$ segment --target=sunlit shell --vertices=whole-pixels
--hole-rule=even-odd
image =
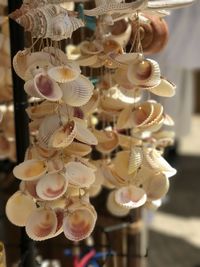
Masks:
[[[128,174],[131,174],[136,172],[140,166],[141,166],[143,157],[142,149],[141,147],[137,147],[135,146],[131,148],[129,162],[128,170]]]
[[[115,192],[115,201],[120,205],[121,205],[126,208],[130,209],[137,208],[145,204],[146,200],[147,200],[147,196],[144,190],[143,189],[130,185],[132,186],[123,187],[119,189]]]
[[[70,162],[65,165],[65,171],[67,175],[69,178],[69,183],[73,185],[77,186],[81,188],[87,187],[91,187],[89,186],[94,183],[95,179],[95,175],[93,169],[90,168],[79,162]]]
[[[109,193],[108,198],[106,204],[108,211],[113,215],[119,217],[123,217],[128,215],[130,210],[116,203],[115,198],[115,191],[113,191]]]
[[[103,48],[101,45],[96,42],[83,41],[79,46],[80,50],[83,54],[89,55],[93,55],[98,54],[101,52],[102,52]]]
[[[94,87],[92,83],[89,80],[89,79],[82,75],[78,75],[80,76],[75,80],[61,85],[62,93],[63,91],[63,96],[62,98],[65,103],[71,106],[82,106],[86,104],[90,99],[92,95]]]
[[[149,89],[153,94],[164,97],[171,97],[175,95],[176,85],[174,85],[174,84],[170,82],[165,79],[161,79],[161,83],[155,87]]]
[[[80,74],[80,73],[77,69],[73,69],[68,66],[69,65],[63,65],[65,66],[60,66],[54,67],[49,69],[48,74],[51,78],[55,80],[56,82],[63,83],[69,82],[75,80]]]
[[[175,124],[175,123],[172,117],[168,114],[163,114],[164,118],[164,120],[163,124],[169,126],[174,126]]]
[[[103,140],[103,138],[98,139],[98,137],[97,136],[98,141],[98,145],[96,147],[97,150],[102,153],[109,153],[116,149],[119,143],[118,136],[116,132],[112,131],[101,131],[102,135],[104,135],[107,139],[108,140]]]
[[[42,160],[32,159],[33,160],[28,160],[18,165],[13,169],[13,173],[15,177],[21,180],[30,181],[35,180],[39,178],[47,172],[47,166],[46,162]]]
[[[57,148],[64,148],[71,144],[76,136],[77,134],[77,130],[76,123],[73,121],[69,121],[69,122],[64,125],[63,125],[60,127],[50,136],[48,144],[49,147]]]
[[[56,173],[52,174],[48,174],[40,178],[40,179],[37,184],[36,189],[37,194],[41,199],[46,200],[53,200],[59,198],[66,192],[68,184],[68,180],[66,175],[59,173]]]
[[[55,233],[57,229],[57,218],[56,214],[53,210],[40,208],[33,212],[31,214],[28,219],[26,223],[26,232],[28,236],[32,239],[36,241],[40,241],[48,239],[52,237]]]
[[[10,222],[18,226],[22,226],[21,227],[26,225],[27,220],[32,212],[36,209],[36,205],[32,198],[31,197],[26,195],[20,191],[18,191],[8,199],[6,206],[6,214]]]
[[[88,193],[91,198],[97,197],[100,193],[102,189],[102,186],[99,184],[95,184],[91,185],[88,191]]]
[[[82,143],[76,142],[73,141],[71,144],[64,149],[64,153],[70,155],[84,156],[88,155],[91,151],[92,150],[91,146]]]
[[[98,142],[94,134],[88,129],[86,125],[76,118],[75,121],[76,121],[77,133],[75,138],[79,141],[84,143],[86,144],[93,145],[97,145]]]
[[[92,208],[91,204],[89,209],[86,205],[80,205],[76,208],[70,208],[69,206],[69,210],[64,217],[63,223],[63,227],[64,233],[67,238],[72,241],[80,241],[90,236],[94,228],[96,221],[97,215],[93,207]]]
[[[137,63],[130,64],[128,67],[127,76],[129,81],[133,84],[137,86],[144,87],[151,87],[155,86],[159,84],[161,80],[160,79],[160,71],[159,64],[155,61],[150,59],[146,59]]]

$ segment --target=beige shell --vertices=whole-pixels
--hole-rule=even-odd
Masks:
[[[83,205],[73,205],[70,207],[68,207],[69,211],[65,214],[63,222],[63,227],[64,233],[67,238],[72,241],[80,241],[90,236],[94,228],[96,222],[97,216],[97,215],[93,207],[94,206],[89,205],[85,204],[87,205],[81,204]]]
[[[85,187],[90,187],[90,185],[94,183],[95,179],[95,177],[93,169],[90,168],[79,162],[70,162],[65,165],[65,170],[66,174],[69,178],[69,182],[72,186],[73,185],[84,188]]]
[[[84,105],[81,108],[84,113],[84,114],[88,115],[94,113],[97,108],[99,104],[100,100],[100,96],[98,91],[96,90],[95,90],[92,96],[88,102]]]
[[[54,80],[59,83],[64,83],[72,81],[76,79],[80,75],[80,71],[76,70],[78,69],[73,69],[68,66],[69,65],[65,65],[63,66],[59,66],[51,68],[48,71],[48,75]]]
[[[47,172],[47,164],[45,161],[36,159],[31,159],[33,160],[27,160],[22,163],[18,165],[13,169],[13,173],[15,177],[21,180],[28,181],[37,180]]]
[[[117,120],[116,128],[119,129],[125,129],[132,128],[134,126],[134,122],[132,117],[132,113],[133,107],[128,107],[126,108],[120,112],[120,113]]]
[[[115,198],[115,191],[113,191],[109,193],[108,198],[106,204],[108,211],[113,215],[119,217],[123,217],[128,215],[130,210],[116,203]]]
[[[139,61],[141,62],[131,64],[128,66],[127,75],[129,81],[136,86],[147,88],[149,87],[153,87],[157,85],[161,82],[160,75],[161,75],[159,65],[156,61],[150,59],[146,59],[142,61]]]
[[[37,194],[36,190],[36,186],[38,182],[38,180],[33,180],[35,181],[21,181],[20,186],[25,187],[20,190],[24,189],[23,190],[24,192],[29,195],[35,199],[39,200],[40,199],[38,195]]]
[[[37,184],[36,189],[37,194],[41,199],[46,200],[54,200],[59,198],[66,192],[68,184],[68,180],[67,176],[61,173],[56,173],[52,174],[48,174],[40,178],[40,179]]]
[[[139,146],[143,143],[142,142],[140,139],[129,136],[122,134],[118,134],[119,142],[119,144],[122,148],[127,149],[131,149],[129,148],[133,145],[134,146]]]
[[[18,191],[10,197],[7,202],[6,207],[6,214],[10,222],[18,226],[25,226],[28,218],[32,212],[36,209],[36,205],[32,198],[31,197],[26,195],[20,191]]]
[[[122,151],[118,152],[113,160],[114,168],[114,169],[119,176],[126,180],[129,176],[130,177],[128,173],[129,167],[130,151]]]
[[[162,78],[160,84],[155,87],[149,89],[151,93],[152,93],[159,96],[164,97],[171,97],[175,95],[176,85],[171,82],[167,81],[167,80]]]
[[[53,237],[56,232],[57,228],[57,218],[56,214],[53,210],[40,208],[31,213],[26,223],[26,232],[28,236],[32,239],[36,241],[40,241],[48,239]]]
[[[56,231],[54,235],[54,237],[56,237],[62,233],[63,231],[63,224],[64,214],[64,210],[61,208],[58,208],[54,209],[54,210],[56,214],[57,220],[57,226]]]
[[[83,41],[79,46],[81,53],[87,55],[95,55],[100,53],[101,51],[102,53],[103,48],[100,44],[99,46],[99,43],[95,42]]]
[[[90,146],[86,144],[81,143],[73,141],[71,144],[64,149],[64,154],[70,155],[83,156],[81,157],[88,155],[92,150],[91,146]]]
[[[113,131],[101,131],[101,138],[99,138],[96,136],[98,140],[98,145],[96,147],[97,150],[102,153],[110,153],[118,147],[119,141],[117,133]]]
[[[50,159],[47,161],[48,167],[48,173],[51,174],[62,171],[64,167],[64,164],[62,158],[58,157],[53,157],[55,158]]]
[[[26,110],[27,113],[30,119],[34,120],[35,119],[39,119],[51,114],[55,113],[58,107],[58,105],[57,103],[53,103],[49,101],[45,101],[37,105],[29,106]]]
[[[131,174],[136,172],[141,165],[142,164],[143,156],[142,149],[141,147],[133,146],[131,149],[130,153],[128,169],[128,174]]]
[[[76,123],[77,131],[76,136],[75,138],[79,141],[86,144],[93,145],[97,145],[98,142],[95,136],[87,127],[84,122],[84,121],[81,120],[77,118],[74,118]]]
[[[154,105],[150,102],[145,102],[140,104],[139,104],[133,109],[132,113],[134,124],[135,126],[140,127],[144,126],[145,125],[151,120],[154,113]]]
[[[82,106],[86,104],[90,99],[92,95],[94,87],[92,83],[89,80],[89,79],[82,75],[79,75],[79,77],[73,81],[60,85],[63,93],[63,97],[62,98],[65,103],[71,106]]]
[[[115,193],[115,201],[120,205],[121,205],[126,208],[130,209],[137,208],[145,204],[146,200],[147,200],[147,196],[144,190],[135,186],[131,185],[129,185],[129,186],[118,189]]]

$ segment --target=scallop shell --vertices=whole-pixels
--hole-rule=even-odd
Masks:
[[[63,223],[63,227],[64,233],[67,238],[72,241],[80,241],[90,236],[94,228],[96,222],[97,216],[97,215],[94,209],[90,204],[90,207],[89,207],[85,205],[80,205],[77,207],[69,207],[69,211],[64,217]]]
[[[132,112],[132,113],[134,124],[137,127],[141,127],[147,124],[151,119],[152,122],[152,117],[154,113],[154,105],[150,102],[143,102],[145,103],[138,104]]]
[[[113,191],[109,193],[108,198],[106,204],[108,211],[113,215],[119,217],[123,217],[128,215],[130,211],[129,209],[123,207],[116,203],[115,198],[115,191]]]
[[[176,85],[174,85],[174,84],[170,82],[165,79],[162,78],[161,81],[161,83],[157,86],[149,89],[151,93],[152,93],[159,96],[166,97],[171,97],[175,95]]]
[[[146,59],[142,61],[140,61],[137,63],[129,64],[127,72],[127,76],[129,81],[136,86],[147,88],[149,87],[153,87],[157,85],[161,82],[160,75],[161,75],[159,65],[156,61],[150,59]]]
[[[14,225],[21,226],[21,227],[26,225],[27,220],[32,212],[36,209],[36,205],[32,198],[31,197],[26,195],[20,191],[18,191],[10,197],[7,202],[6,207],[6,214],[10,222],[14,224]]]
[[[40,208],[33,212],[31,214],[28,219],[26,223],[26,232],[28,236],[32,239],[36,241],[42,241],[53,237],[56,232],[58,223],[57,222],[57,218],[56,214],[53,210]]]
[[[41,199],[46,200],[54,200],[59,198],[66,192],[68,184],[68,179],[66,175],[59,173],[56,173],[52,174],[48,174],[40,178],[40,179],[37,184],[36,189],[37,194]]]
[[[71,82],[66,83],[61,85],[61,87],[63,94],[63,98],[62,98],[65,103],[71,106],[82,106],[86,104],[90,99],[92,95],[94,87],[92,83],[90,82],[88,78],[84,77],[83,75],[79,75],[79,77],[75,80]]]
[[[98,138],[97,136],[98,141],[98,145],[96,147],[97,150],[102,153],[110,153],[118,147],[119,141],[117,133],[113,131],[101,131],[102,136],[103,138]],[[105,136],[105,138],[106,140],[104,140],[104,136]]]
[[[122,206],[129,209],[137,208],[145,204],[146,200],[147,200],[147,196],[144,190],[141,188],[135,187],[137,186],[130,185],[130,186],[119,188],[115,193],[115,202]]]
[[[76,136],[77,136],[77,130],[76,123],[73,121],[69,121],[69,122],[64,125],[63,125],[56,130],[50,137],[48,142],[48,146],[51,147],[58,149],[59,148],[64,148],[71,144]]]
[[[31,159],[33,160],[28,160],[18,165],[13,169],[13,173],[15,177],[21,180],[28,181],[37,180],[47,172],[47,165],[45,161],[36,159]]]
[[[65,171],[67,175],[68,177],[69,175],[69,182],[72,186],[73,185],[83,188],[86,187],[90,187],[94,182],[95,181],[95,177],[93,169],[90,168],[79,162],[70,162],[65,165]]]
[[[71,68],[67,65],[62,65],[64,66],[57,66],[49,69],[48,71],[48,75],[54,80],[59,83],[64,83],[73,81],[79,77],[80,73],[77,69],[73,69]]]
[[[93,145],[97,145],[98,142],[95,136],[87,127],[84,123],[83,124],[79,118],[79,121],[76,117],[75,122],[76,120],[77,132],[76,137],[75,137],[77,140],[86,144]]]
[[[130,153],[129,163],[128,170],[128,174],[131,174],[136,172],[141,165],[142,163],[143,157],[142,148],[140,147],[135,147],[137,146],[133,147],[132,146]]]
[[[64,154],[71,155],[81,156],[82,157],[88,155],[92,150],[91,146],[77,142],[74,142],[74,140],[71,144],[64,149]]]

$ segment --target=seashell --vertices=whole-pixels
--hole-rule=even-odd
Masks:
[[[100,185],[93,185],[95,184],[91,185],[88,191],[89,196],[92,198],[97,197],[100,193],[102,189],[102,186]]]
[[[77,186],[82,188],[86,187],[90,187],[94,182],[95,181],[95,177],[93,169],[90,168],[79,162],[70,162],[65,165],[65,171],[67,176],[69,176],[69,183],[72,185]]]
[[[80,73],[77,69],[73,69],[68,66],[69,65],[65,65],[63,66],[57,66],[49,69],[48,71],[48,75],[54,80],[59,83],[64,83],[74,81],[80,74]]]
[[[52,46],[47,46],[42,49],[42,51],[49,54],[50,59],[53,66],[57,66],[61,64],[64,65],[68,65],[70,61],[68,59],[65,53],[66,52],[64,52],[60,49],[56,47]],[[49,70],[52,66],[48,68]]]
[[[154,87],[149,89],[151,93],[152,93],[159,96],[166,97],[171,97],[175,95],[176,85],[174,85],[174,84],[170,82],[165,79],[162,78],[160,84]]]
[[[48,142],[48,146],[51,147],[58,149],[59,148],[64,148],[71,144],[76,136],[77,136],[77,127],[75,122],[73,121],[69,121],[69,122],[64,125],[63,125],[56,130],[50,137]]]
[[[37,180],[47,172],[47,165],[45,161],[36,159],[31,159],[33,160],[29,160],[25,161],[18,165],[13,169],[13,173],[15,177],[21,180],[28,181]]]
[[[116,203],[117,203],[128,209],[138,208],[139,207],[145,204],[146,200],[147,200],[147,196],[144,190],[135,186],[131,185],[129,185],[129,186],[118,189],[115,193],[115,199]]]
[[[40,199],[38,195],[37,196],[36,188],[38,181],[39,180],[36,180],[32,181],[21,181],[20,186],[21,184],[24,185],[24,190],[23,190],[25,193],[29,195],[35,199],[38,199],[36,200]]]
[[[84,41],[80,43],[79,47],[82,54],[89,55],[95,55],[101,53],[103,51],[103,47],[98,43],[94,41],[95,42]]]
[[[81,66],[84,67],[84,66],[87,67],[85,66],[95,67],[96,65],[97,63],[98,65],[99,60],[97,55],[90,55],[92,56],[85,55],[87,56],[83,55],[85,56],[80,56],[77,60],[76,58],[76,63]],[[103,63],[102,64],[103,66]]]
[[[102,96],[100,100],[100,107],[101,107],[103,111],[110,113],[113,112],[117,112],[121,111],[125,108],[127,104],[118,99],[116,99],[106,96]]]
[[[9,198],[6,204],[6,215],[10,222],[17,226],[18,226],[22,227],[26,225],[27,220],[32,212],[36,209],[36,205],[32,198],[31,197],[26,195],[20,191],[17,191]]]
[[[127,149],[131,149],[129,148],[133,145],[134,146],[138,146],[142,145],[142,141],[140,139],[125,135],[121,134],[118,134],[119,142],[119,144],[122,148]]]
[[[117,120],[116,128],[119,129],[125,129],[132,128],[134,126],[134,122],[132,116],[132,109],[134,108],[130,107],[125,108],[123,111],[120,112],[120,113]]]
[[[98,91],[96,90],[94,90],[93,94],[90,99],[86,104],[81,107],[82,110],[84,114],[88,115],[94,113],[97,108],[99,104],[100,100],[100,96]]]
[[[54,210],[57,218],[57,224],[56,233],[55,231],[54,237],[58,236],[59,235],[63,232],[63,226],[64,212],[62,208],[57,208]]]
[[[128,173],[129,167],[130,151],[121,151],[117,153],[114,159],[113,160],[114,169],[117,174],[125,180],[131,177]]]
[[[152,121],[152,117],[154,113],[154,107],[153,103],[149,102],[145,102],[141,104],[139,104],[133,109],[132,114],[133,119],[135,127],[140,127],[145,125],[150,121]]]
[[[31,214],[28,219],[26,223],[26,227],[25,227],[27,235],[32,239],[36,241],[42,241],[53,237],[56,232],[58,223],[57,222],[57,218],[56,214],[53,210],[40,208],[33,212]]]
[[[97,136],[98,141],[98,145],[96,147],[97,150],[102,153],[110,153],[117,148],[117,147],[119,143],[118,136],[116,132],[112,131],[101,131],[101,137],[103,138],[98,138]]]
[[[48,174],[41,177],[37,184],[36,189],[37,194],[41,199],[46,200],[54,200],[59,198],[66,192],[68,184],[68,178],[66,175],[59,173],[55,173],[53,174]]]
[[[82,75],[78,75],[80,76],[75,80],[71,82],[66,83],[61,85],[62,93],[63,91],[63,96],[62,98],[65,103],[71,106],[82,106],[86,104],[90,99],[92,95],[94,87],[90,80]]]
[[[73,141],[70,145],[65,148],[63,152],[64,152],[64,154],[70,155],[74,155],[83,157],[89,154],[92,150],[91,146],[81,143]]]
[[[123,51],[121,46],[118,42],[114,40],[108,39],[109,40],[105,40],[103,43],[103,50],[105,54],[109,54],[111,53],[118,54],[122,54]]]
[[[108,211],[113,215],[119,217],[123,217],[128,215],[130,211],[130,210],[116,203],[115,198],[115,192],[117,191],[113,191],[109,193],[108,198],[106,204]]]
[[[80,241],[90,236],[94,228],[96,222],[97,216],[97,215],[93,207],[94,206],[89,205],[85,204],[87,205],[81,204],[83,205],[73,205],[69,208],[68,206],[69,212],[65,214],[63,222],[63,227],[64,233],[67,238],[72,241]]]
[[[147,9],[149,10],[166,9],[173,9],[183,7],[190,5],[195,1],[193,0],[182,0],[176,1],[178,0],[172,0],[169,2],[165,0],[160,0],[162,1],[148,1],[148,5]]]
[[[76,60],[81,56],[80,47],[78,46],[76,46],[72,44],[68,44],[65,49],[66,51],[67,56],[69,60]]]
[[[130,155],[128,169],[128,173],[129,175],[136,172],[141,165],[142,164],[143,156],[142,149],[143,148],[134,146],[131,148]]]
[[[46,148],[37,143],[37,144],[34,145],[35,150],[40,157],[44,159],[48,159],[49,161],[49,159],[57,156],[58,155],[58,151],[54,149],[50,148]],[[48,164],[48,172],[50,167],[49,164],[48,162]]]
[[[140,61],[137,63],[129,64],[127,72],[127,76],[129,81],[136,86],[147,88],[149,87],[153,87],[159,84],[161,80],[160,77],[160,71],[159,64],[155,61],[150,59],[146,59],[142,61]]]
[[[163,114],[164,118],[164,120],[163,124],[167,126],[174,126],[175,124],[175,123],[171,116],[167,114]]]
[[[21,51],[18,51],[16,55],[14,56],[13,61],[13,67],[18,76],[22,79],[25,79],[25,74],[27,66],[26,62],[27,60],[27,51],[25,50]]]
[[[45,117],[45,116],[54,114],[57,110],[58,109],[58,105],[57,103],[53,103],[49,101],[45,101],[37,105],[29,106],[30,107],[26,108],[26,111],[30,119],[34,120],[35,119],[39,119]]]
[[[77,140],[86,144],[93,145],[97,145],[98,142],[95,136],[87,127],[84,123],[80,123],[82,122],[76,118],[75,119],[77,130],[76,137],[75,137]]]
[[[168,27],[167,24],[163,18],[162,18],[158,15],[151,15],[144,13],[146,14],[143,14],[144,18],[148,19],[148,22],[144,21],[144,22],[140,21],[140,31],[141,43],[143,51],[146,55],[151,54],[157,53],[164,49],[168,41],[169,35]],[[138,31],[138,24],[136,20],[132,20],[132,36],[131,38],[133,41]]]

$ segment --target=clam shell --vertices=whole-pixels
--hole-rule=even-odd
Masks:
[[[96,90],[95,90],[92,96],[88,102],[84,105],[81,108],[85,115],[88,115],[94,113],[97,108],[99,104],[100,100],[100,96],[98,91]]]
[[[123,217],[128,215],[130,211],[130,210],[116,203],[115,198],[115,191],[113,191],[109,193],[108,198],[106,204],[108,211],[113,215],[119,217]]]
[[[6,207],[6,214],[9,221],[15,225],[22,227],[25,226],[28,219],[31,213],[36,209],[36,205],[35,203],[31,197],[26,195],[20,191],[18,191],[10,197],[7,202]]]
[[[147,88],[149,87],[153,87],[159,84],[161,80],[160,77],[161,73],[160,72],[159,64],[155,61],[150,59],[146,59],[143,61],[141,61],[137,63],[129,64],[127,72],[127,76],[129,81],[136,86]]]
[[[102,153],[110,153],[118,147],[119,141],[117,133],[113,131],[101,131],[102,138],[98,138],[97,136],[98,141],[98,145],[96,147],[97,150]],[[105,140],[106,139],[108,140]]]
[[[145,204],[146,200],[147,200],[147,196],[144,190],[135,186],[131,185],[130,186],[119,188],[115,193],[115,201],[120,205],[121,205],[126,208],[130,209],[137,208]]]
[[[176,85],[174,85],[174,84],[170,82],[165,79],[161,79],[161,80],[160,84],[155,87],[149,89],[151,92],[152,93],[159,96],[164,97],[171,97],[175,95]]]
[[[33,160],[28,160],[18,165],[13,169],[13,173],[15,177],[21,180],[28,181],[37,180],[47,172],[47,165],[45,161],[36,159],[31,159]]]
[[[79,162],[70,162],[65,165],[65,171],[67,176],[69,176],[69,182],[72,186],[73,185],[83,188],[86,187],[90,187],[94,182],[95,181],[95,177],[93,169],[90,168]]]
[[[40,179],[37,184],[36,189],[37,194],[41,199],[46,200],[54,200],[59,198],[66,192],[68,184],[68,179],[66,175],[59,173],[56,173],[52,174],[48,174],[40,178]]]
[[[48,167],[48,173],[50,173],[50,174],[62,171],[64,167],[64,164],[62,159],[58,157],[56,157],[52,158],[53,159],[47,161]]]
[[[39,199],[40,199],[38,195],[37,194],[36,190],[36,186],[38,182],[38,180],[33,180],[35,181],[21,181],[20,185],[24,185],[24,191],[29,195],[34,198],[38,200]]]
[[[65,103],[71,106],[82,106],[86,104],[90,99],[92,95],[94,87],[92,83],[87,78],[82,75],[78,75],[80,76],[75,80],[71,82],[66,83],[61,85],[62,93],[63,91],[63,96],[62,98]]]
[[[63,232],[63,225],[64,213],[63,209],[59,208],[57,208],[53,211],[55,211],[57,219],[57,226],[56,231],[54,235],[54,237],[58,236],[59,235]]]
[[[87,145],[82,143],[76,142],[73,141],[71,144],[64,149],[64,154],[71,155],[81,156],[82,157],[88,155],[92,150],[91,146]]]
[[[64,83],[72,81],[76,79],[80,75],[80,71],[77,70],[72,68],[67,65],[63,65],[65,66],[59,66],[51,68],[48,71],[48,75],[54,80],[59,83]]]
[[[143,157],[142,148],[140,147],[132,147],[130,153],[129,163],[128,170],[128,174],[131,174],[136,172],[141,165],[142,163]]]
[[[75,122],[73,121],[69,121],[69,122],[62,126],[57,129],[50,137],[48,142],[48,146],[51,147],[58,149],[59,148],[64,148],[71,144],[76,136],[77,136],[77,127]]]
[[[142,141],[139,139],[129,136],[121,134],[118,134],[119,142],[119,144],[122,148],[127,149],[131,149],[129,148],[133,145],[138,146],[142,145]]]
[[[57,103],[53,103],[48,101],[45,101],[38,105],[29,106],[26,110],[27,113],[30,119],[34,120],[35,119],[40,119],[48,115],[50,115],[56,112],[57,108],[58,108],[58,104]]]
[[[123,111],[121,111],[117,120],[116,128],[119,129],[125,129],[132,128],[134,126],[134,122],[132,116],[132,109],[134,108],[130,107],[125,108]]]
[[[95,136],[80,119],[75,118],[77,130],[76,137],[75,137],[77,140],[86,144],[93,145],[97,145],[98,142]]]
[[[72,241],[80,241],[90,236],[94,228],[96,221],[97,216],[95,211],[93,207],[90,205],[90,207],[89,207],[85,205],[80,205],[77,207],[69,207],[69,211],[64,217],[63,223],[63,227],[64,233],[67,238]]]
[[[138,104],[135,108],[132,113],[134,124],[135,126],[140,127],[144,126],[145,125],[151,120],[154,113],[154,105],[150,102],[145,102],[141,104]]]
[[[32,239],[36,241],[40,241],[48,239],[53,237],[56,232],[58,223],[57,222],[57,218],[56,214],[53,210],[40,208],[33,212],[31,214],[28,219],[26,223],[26,232],[28,236]]]
[[[117,174],[124,179],[125,179],[129,176],[128,173],[129,167],[130,151],[121,151],[117,153],[115,158],[113,160],[114,168]]]
[[[81,54],[91,55],[95,55],[100,53],[101,51],[102,53],[103,47],[101,47],[98,43],[86,41],[84,41],[79,45],[80,51],[83,53]]]

